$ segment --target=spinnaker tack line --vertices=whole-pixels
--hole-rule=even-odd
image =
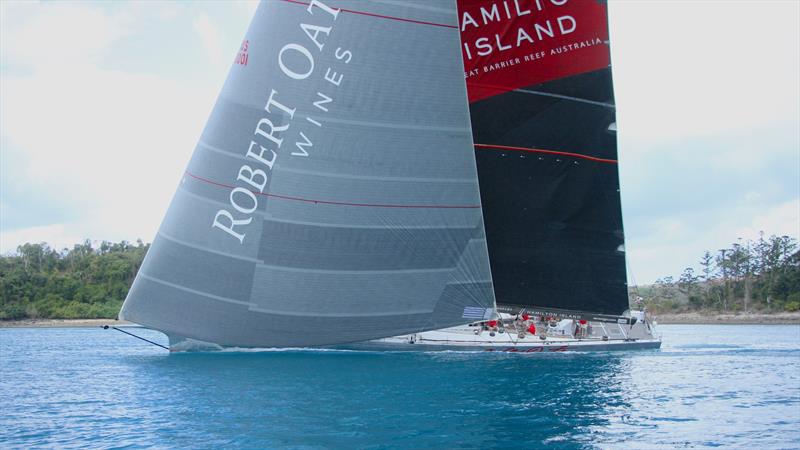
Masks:
[[[126,331],[114,326],[104,325],[101,327],[104,329],[113,329],[141,340],[162,348],[168,350],[169,350],[169,348],[163,345],[159,344],[155,342],[134,334]]]

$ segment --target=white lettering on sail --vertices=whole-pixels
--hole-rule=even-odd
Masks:
[[[292,43],[285,45],[280,51],[278,61],[282,72],[291,78],[298,80],[304,80],[310,76],[314,69],[314,59],[308,49],[298,44]],[[304,57],[308,65],[308,69],[304,72],[297,72],[291,69],[289,69],[284,61],[284,56],[288,50],[293,50]]]
[[[272,154],[271,160],[264,158],[264,154],[268,149],[260,145],[254,141],[251,142],[245,157],[249,157],[266,165],[270,170],[273,167],[277,154],[274,150],[270,149],[269,150]],[[257,153],[253,152],[253,147],[257,145],[260,147],[260,151]]]
[[[234,226],[247,225],[252,221],[252,216],[245,219],[235,219],[228,211],[223,209],[218,211],[215,216],[213,222],[212,227],[220,229],[239,240],[240,244],[242,243],[246,233],[240,233],[233,230]],[[220,216],[224,217],[229,223],[229,225],[223,224],[220,220]]]
[[[255,133],[268,139],[273,142],[280,148],[282,142],[282,138],[275,137],[274,133],[279,132],[286,131],[290,125],[278,126],[276,127],[269,118],[262,118],[257,124]],[[269,128],[269,132],[266,132],[261,126],[266,124]]]
[[[274,99],[274,97],[277,92],[275,89],[272,89],[266,105],[264,109],[268,112],[272,112],[270,108],[271,106],[275,106],[286,113],[293,119],[296,108],[290,108],[286,106]]]
[[[325,47],[325,40],[329,38],[333,31],[332,23],[326,25],[301,23],[300,28],[320,54]],[[293,156],[308,157],[313,146],[313,135],[310,130],[298,131],[298,136],[295,140],[295,150],[289,154]],[[316,99],[312,101],[312,106],[323,113],[329,112],[331,105],[334,101],[334,97],[319,89],[316,93]],[[344,74],[333,67],[327,67],[322,78],[335,87],[340,87],[344,79]],[[314,9],[318,8],[331,16],[332,20],[336,20],[339,10],[331,8],[318,1],[312,1],[307,10],[310,14],[314,15]],[[337,47],[334,52],[334,58],[346,65],[353,59],[352,51]],[[320,120],[323,116],[314,116],[306,115],[305,120],[319,128],[323,128],[324,122]],[[312,67],[308,74],[303,73],[301,78],[311,77]],[[314,56],[308,52],[307,59],[313,63]],[[291,77],[298,74],[286,74]]]
[[[332,102],[332,98],[320,92],[317,92],[318,97],[320,97],[323,99],[313,102],[313,105],[319,109],[325,112],[328,112],[328,108],[323,105],[326,103]]]
[[[342,50],[342,48],[338,46],[334,53],[336,59],[340,60],[344,60],[345,64],[349,63],[352,58],[353,55],[351,51],[347,50]]]
[[[308,13],[313,15],[313,7],[318,7],[327,13],[333,16],[333,20],[337,20],[336,19],[340,10],[332,8],[317,0],[312,0],[308,6],[307,11]]]
[[[533,45],[548,38],[556,38],[556,29],[559,36],[573,33],[578,27],[576,19],[569,15],[563,15],[551,20],[544,14],[551,11],[553,7],[561,7],[567,4],[568,0],[536,0],[532,1],[510,0],[504,0],[482,5],[471,11],[466,10],[461,14],[460,27],[462,33],[469,28],[479,29],[485,27],[494,30],[503,27],[504,32],[494,32],[490,35],[481,36],[462,42],[463,52],[467,61],[471,60],[476,56],[487,56],[496,51],[501,52],[525,45]],[[507,27],[505,21],[512,21],[527,15],[533,16],[524,26],[518,26],[515,33],[511,27],[520,22],[510,22]],[[534,41],[534,33],[539,41]]]
[[[236,181],[245,183],[245,187],[239,186],[233,187],[229,195],[229,203],[234,210],[245,217],[237,217],[227,209],[220,209],[215,215],[211,227],[219,229],[236,239],[242,244],[246,236],[245,230],[240,230],[235,227],[243,228],[253,222],[252,214],[258,209],[258,199],[255,193],[263,193],[268,180],[268,171],[272,170],[277,157],[276,149],[280,149],[283,139],[280,134],[289,129],[290,123],[275,125],[280,117],[292,119],[297,108],[291,108],[275,99],[277,91],[272,89],[264,109],[267,113],[276,114],[280,111],[283,115],[276,117],[263,117],[258,122],[253,133],[256,139],[264,139],[263,143],[253,139],[249,145],[245,156],[263,165],[265,168],[256,168],[248,164],[243,164],[238,170]],[[271,145],[276,148],[268,148],[263,145]],[[279,111],[272,111],[273,106]]]
[[[313,146],[313,144],[306,136],[303,132],[300,132],[300,136],[303,138],[304,142],[297,141],[295,144],[299,151],[295,151],[290,154],[297,156],[302,156],[307,157],[308,153],[304,147],[308,147],[309,148]]]
[[[230,202],[235,209],[240,212],[246,214],[250,214],[255,211],[258,205],[257,199],[254,193],[248,189],[240,187],[235,187],[231,192],[229,196]],[[240,205],[237,199],[236,193],[244,194],[245,197],[249,198],[252,205],[250,208],[246,208]],[[241,199],[241,195],[237,197]]]
[[[463,14],[462,19],[461,31],[463,31],[466,29],[466,25],[469,24],[477,28],[478,24],[472,17],[469,13],[465,11]]]
[[[560,31],[562,35],[572,33],[576,28],[576,22],[574,18],[570,16],[562,16],[557,19],[558,21]],[[564,22],[568,20],[570,23],[570,28],[565,30]]]
[[[337,86],[339,86],[340,85],[343,78],[343,74],[339,74],[335,71],[331,71],[331,67],[326,70],[326,73],[324,79]]]
[[[267,181],[267,176],[265,171],[261,169],[254,169],[247,165],[243,165],[240,169],[237,177],[237,181],[244,181],[253,187],[259,190],[262,193]],[[260,178],[260,182],[258,182],[253,178],[258,177]],[[246,177],[244,172],[249,173]]]
[[[323,49],[324,43],[318,41],[318,37],[320,33],[327,35],[329,35],[332,27],[324,27],[302,23],[300,23],[301,28],[317,47],[320,51]]]
[[[219,229],[243,244],[246,237],[247,226],[252,222],[259,205],[259,195],[265,194],[279,152],[285,139],[294,140],[294,149],[290,155],[308,157],[313,146],[312,135],[305,130],[296,130],[292,125],[297,109],[277,100],[277,91],[272,88],[263,110],[269,114],[259,118],[254,128],[253,135],[245,153],[248,163],[240,166],[236,175],[236,186],[231,186],[229,197],[230,208],[217,211],[211,227]],[[309,14],[329,22],[325,24],[300,23],[298,33],[303,33],[292,42],[287,43],[278,51],[277,62],[281,72],[290,79],[302,81],[311,78],[315,73],[315,51],[321,53],[334,28],[333,23],[337,18],[340,10],[331,7],[318,0],[311,0],[306,10]],[[309,107],[327,114],[334,103],[334,96],[319,90]],[[325,81],[334,89],[340,87],[344,80],[344,74],[334,67],[326,67],[321,81]],[[342,64],[349,64],[353,57],[352,51],[338,47],[334,51],[335,60]],[[305,114],[305,120],[319,128],[323,128],[323,122]],[[299,43],[307,37],[308,43]]]
[[[497,4],[493,4],[490,10],[488,10],[482,7],[480,8],[482,19],[485,24],[492,21],[500,21],[500,14],[497,7]]]
[[[514,2],[516,9],[517,16],[521,16],[526,15],[531,13],[531,10],[521,10],[520,7],[519,0],[514,0]]]

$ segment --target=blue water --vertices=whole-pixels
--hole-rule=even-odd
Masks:
[[[283,351],[236,353],[174,354],[108,329],[0,329],[0,447],[54,447],[277,448],[532,448],[544,445],[555,448],[645,448],[706,447],[800,448],[800,326],[672,326],[661,326],[665,341],[662,350],[596,354],[386,353],[331,351]],[[143,334],[166,344],[161,334],[138,329]]]

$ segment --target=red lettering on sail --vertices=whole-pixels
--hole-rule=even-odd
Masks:
[[[244,40],[241,45],[240,49],[235,58],[234,63],[235,64],[246,66],[248,62],[248,54],[249,40]]]

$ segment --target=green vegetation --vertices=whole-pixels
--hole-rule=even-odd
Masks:
[[[82,244],[76,245],[70,250],[57,251],[45,243],[33,244],[27,243],[18,247],[15,254],[0,257],[0,320],[51,318],[115,318],[149,247],[139,240],[135,245],[124,241],[117,243],[102,242],[96,248],[87,240]]]
[[[102,242],[96,247],[88,240],[69,249],[57,251],[45,243],[20,245],[15,254],[0,256],[0,320],[59,318],[73,319],[96,318],[115,318],[149,247],[139,240],[136,244]],[[651,312],[765,312],[800,311],[800,253],[797,241],[787,236],[765,238],[763,232],[759,240],[736,243],[714,255],[706,251],[699,261],[699,272],[689,266],[677,279],[670,276],[657,280],[655,284],[632,290],[633,303],[643,303]]]
[[[800,310],[800,253],[797,241],[789,236],[771,236],[765,239],[763,231],[758,240],[735,243],[729,248],[721,249],[716,254],[706,251],[699,261],[699,273],[689,266],[676,278],[669,276],[658,280],[652,285],[633,290],[632,297],[645,305],[650,311],[658,313],[673,312],[775,312]]]

